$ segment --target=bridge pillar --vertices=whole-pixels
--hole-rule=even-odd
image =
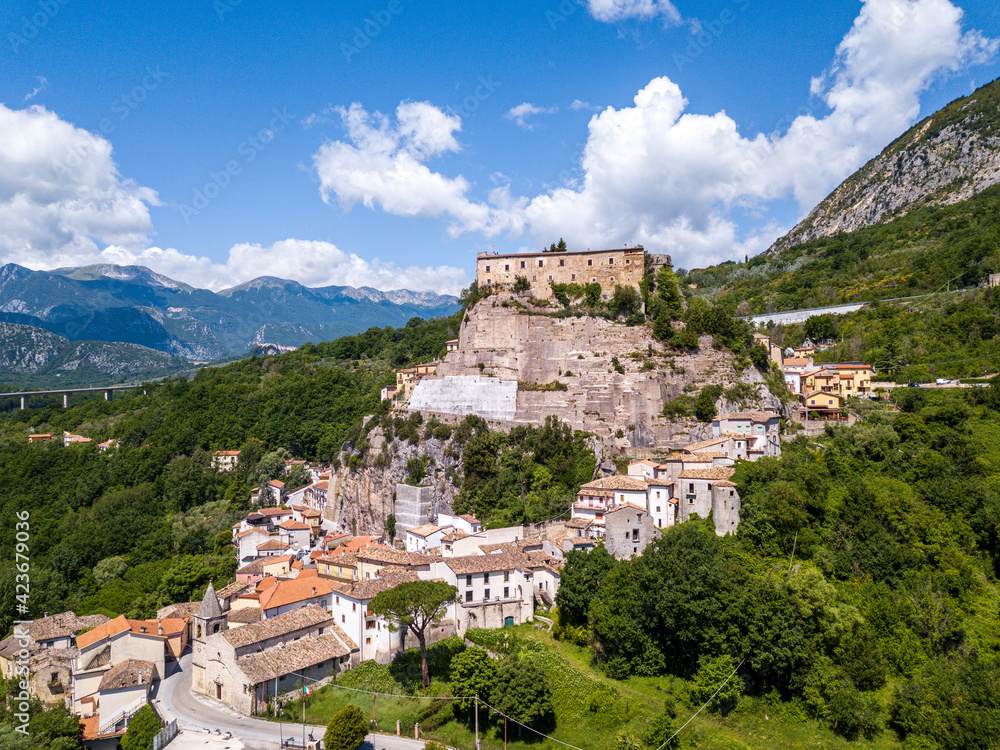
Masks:
[[[108,389],[104,391],[104,398],[107,402],[112,400],[113,392],[111,389]]]
[[[67,392],[63,394],[63,408],[69,408],[71,401],[71,394]]]
[[[21,396],[20,399],[20,410],[24,410],[28,408],[28,397],[26,396]]]

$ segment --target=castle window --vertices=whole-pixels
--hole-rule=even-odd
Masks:
[[[525,261],[521,260],[523,261],[520,261],[520,268],[525,268]]]
[[[485,271],[486,273],[490,273],[490,265],[486,265],[485,267]]]
[[[562,267],[564,266],[564,259],[560,259],[559,262],[559,266]]]
[[[510,268],[509,264],[505,264],[505,271],[509,271],[510,269]]]
[[[588,266],[592,266],[593,262],[592,259],[588,259],[587,264]]]
[[[573,274],[571,274],[571,280],[573,281],[577,280],[576,279],[575,273]]]
[[[626,265],[631,263],[629,259],[625,259],[625,261],[624,261]]]
[[[547,278],[548,281],[552,281],[553,279],[553,278],[550,274]]]
[[[543,267],[544,260],[538,260],[538,266],[539,268]]]
[[[533,275],[532,278],[532,282],[536,282],[537,281],[537,277]]]
[[[592,283],[596,283],[597,281],[596,277],[592,277],[591,282]]]
[[[610,276],[610,281],[613,282],[615,281],[615,277],[613,275],[611,278]]]
[[[608,260],[608,264],[610,265],[614,263],[614,258],[612,257],[611,256]]]

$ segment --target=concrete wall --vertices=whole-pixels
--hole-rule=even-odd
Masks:
[[[486,419],[512,420],[516,414],[518,391],[516,381],[502,381],[497,378],[465,375],[461,376],[447,376],[442,379],[423,379],[417,384],[408,403],[408,409],[463,415],[475,414]]]
[[[395,486],[395,499],[394,513],[396,520],[396,537],[403,537],[407,529],[413,528],[430,523],[431,506],[433,499],[433,487],[416,487],[400,483]]]
[[[713,518],[718,536],[730,533],[735,533],[740,521],[741,501],[735,487],[712,485]]]
[[[574,283],[582,285],[595,282],[601,285],[603,298],[613,294],[615,285],[638,287],[644,272],[645,253],[641,248],[557,253],[522,253],[510,255],[492,255],[481,252],[477,258],[477,282],[481,287],[491,285],[512,286],[518,276],[526,278],[530,284],[532,294],[538,298],[552,298],[551,283]]]

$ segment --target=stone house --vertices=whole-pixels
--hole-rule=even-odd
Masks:
[[[305,606],[318,605],[329,612],[334,583],[317,575],[315,569],[312,575],[306,576],[304,573],[293,579],[278,580],[260,595],[259,602],[262,618],[266,620]]]
[[[359,661],[375,660],[386,664],[405,648],[405,634],[401,630],[394,633],[385,619],[375,614],[371,609],[371,602],[379,593],[393,588],[401,583],[419,580],[417,574],[409,572],[395,572],[382,577],[340,585],[333,595],[332,604],[332,614],[337,625],[357,642]],[[430,638],[432,633],[428,632],[428,643],[437,638]]]
[[[338,554],[319,557],[316,562],[320,577],[326,578],[338,583],[349,583],[358,580],[358,566],[356,554]]]
[[[370,580],[387,575],[412,572],[426,577],[429,575],[434,558],[427,554],[406,552],[379,545],[371,545],[356,553],[358,580]]]
[[[628,559],[641,553],[657,534],[651,514],[644,505],[640,506],[630,502],[615,505],[605,516],[606,533],[604,542],[607,549],[616,559]]]
[[[199,664],[198,670],[193,668],[192,691],[221,701],[240,714],[252,715],[261,711],[266,702],[281,694],[300,688],[307,678],[322,680],[357,663],[357,646],[336,624],[328,611],[314,604],[234,629],[223,628],[197,643],[192,665]]]
[[[278,526],[279,539],[291,548],[308,549],[311,542],[312,530],[310,525],[295,520],[291,518],[282,522]]]
[[[558,252],[522,253],[503,255],[479,253],[477,257],[477,282],[480,288],[494,286],[511,290],[519,276],[528,280],[532,296],[541,299],[553,298],[551,283],[584,285],[597,282],[601,286],[602,298],[609,299],[613,294],[616,285],[629,286],[638,289],[645,271],[645,252],[641,245],[633,248]]]
[[[427,524],[405,530],[405,546],[407,552],[420,552],[441,547],[444,535],[454,527],[448,526],[439,526],[435,524]]]
[[[733,435],[738,440],[746,440],[746,459],[751,461],[761,457],[776,457],[781,455],[780,430],[780,417],[778,413],[769,411],[759,412],[740,412],[718,415],[712,422],[713,437],[720,437],[724,435]]]
[[[740,499],[735,489],[735,484],[729,481],[735,469],[727,467],[713,467],[705,469],[688,469],[682,472],[678,479],[678,509],[679,521],[683,523],[696,514],[703,519],[712,514],[717,535],[734,533],[739,523]]]

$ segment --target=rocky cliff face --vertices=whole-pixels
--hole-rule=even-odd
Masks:
[[[993,185],[1000,183],[1000,78],[966,97],[959,99],[916,125],[891,144],[878,156],[845,181],[788,234],[778,240],[767,252],[773,254],[803,242],[844,232],[849,232],[896,218],[917,207],[949,204],[965,200]]]

